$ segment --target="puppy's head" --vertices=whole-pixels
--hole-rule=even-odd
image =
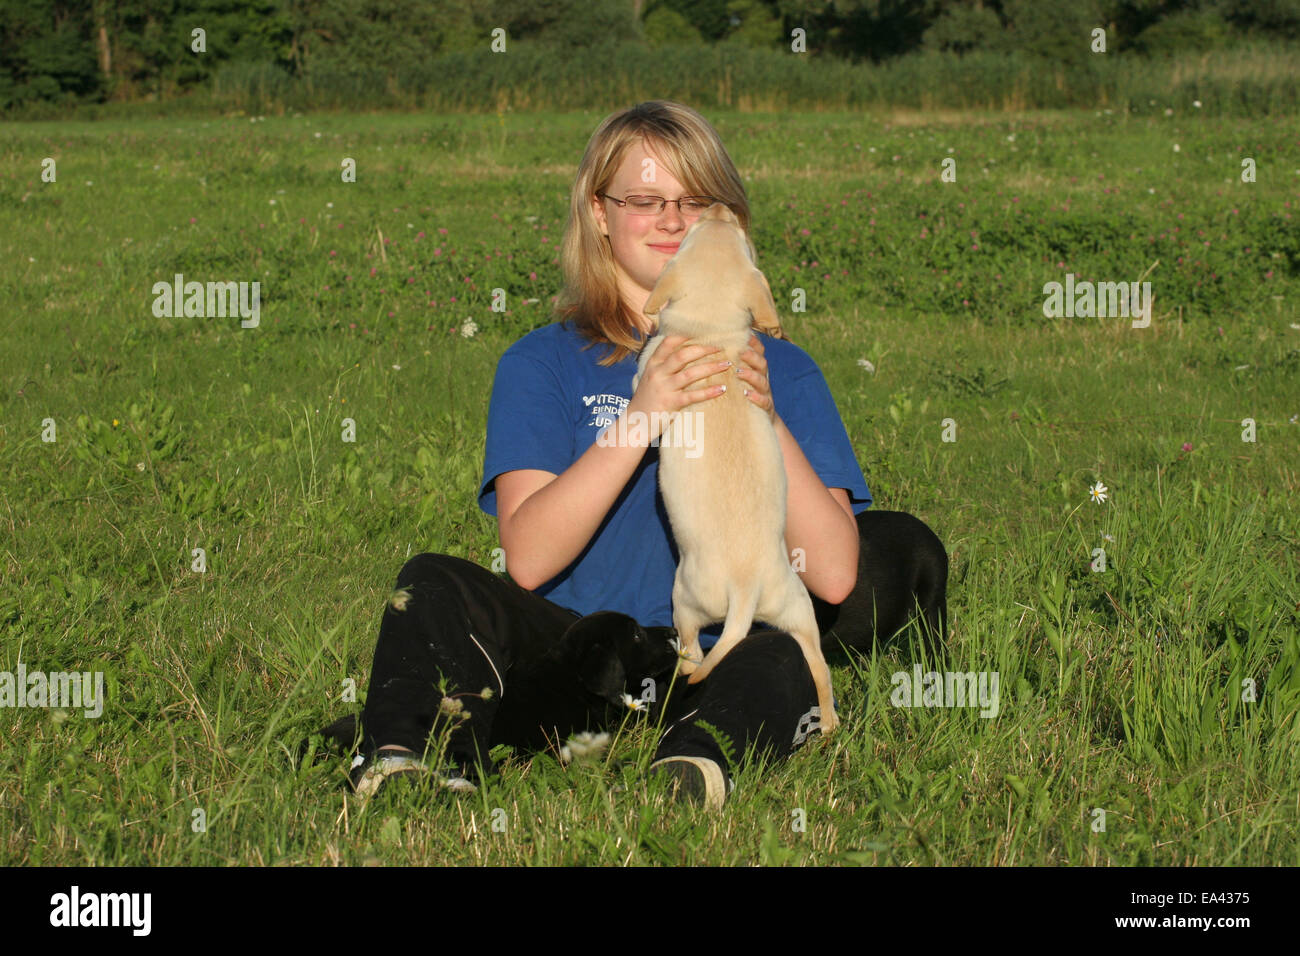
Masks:
[[[570,626],[561,639],[561,655],[567,666],[571,667],[586,690],[609,703],[621,705],[624,692],[638,697],[644,679],[664,676],[671,671],[677,660],[676,650],[665,637],[651,637],[631,616],[611,611],[602,611],[582,618]]]
[[[785,339],[766,278],[755,266],[756,252],[752,242],[732,210],[722,202],[715,202],[689,228],[673,258],[667,263],[643,309],[644,313],[657,321],[661,310],[684,296],[691,283],[710,284],[727,281],[735,289],[751,316],[751,326],[770,336]]]

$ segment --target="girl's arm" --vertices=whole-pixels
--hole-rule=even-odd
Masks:
[[[776,428],[784,459],[788,483],[786,539],[788,552],[801,547],[805,558],[805,570],[799,575],[808,590],[830,604],[839,604],[846,600],[856,585],[859,553],[859,533],[847,493],[844,489],[827,489],[804,455],[792,433],[777,415]]]
[[[512,580],[527,590],[534,590],[563,570],[586,546],[643,457],[645,448],[593,445],[560,476],[541,470],[518,470],[500,474],[496,480],[500,542],[506,556],[506,566]]]
[[[688,387],[726,367],[718,362],[704,362],[687,369],[688,363],[719,350],[699,345],[684,346],[686,336],[668,336],[650,359],[624,414],[643,413],[649,417],[646,446],[604,446],[594,443],[559,476],[544,470],[515,470],[496,476],[499,535],[511,579],[529,591],[544,584],[569,565],[588,544],[644,456],[649,441],[658,437],[659,411],[674,411],[721,394],[722,386],[694,389]]]

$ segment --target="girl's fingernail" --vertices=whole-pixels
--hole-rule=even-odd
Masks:
[[[727,390],[727,386],[726,385],[722,385],[720,386],[719,387],[721,391],[721,392],[725,392]]]
[[[746,389],[743,392],[744,397],[749,395],[749,391],[750,390]]]

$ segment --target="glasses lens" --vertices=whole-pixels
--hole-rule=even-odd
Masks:
[[[663,200],[657,197],[643,196],[627,196],[626,201],[628,211],[635,215],[650,215],[657,214],[663,206]]]

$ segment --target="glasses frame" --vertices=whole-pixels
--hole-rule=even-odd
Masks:
[[[626,208],[632,198],[654,199],[660,202],[658,211],[643,212],[627,210],[629,215],[648,217],[662,215],[669,203],[676,203],[678,207],[678,213],[684,218],[698,218],[705,210],[693,215],[687,214],[682,207],[682,203],[689,200],[707,200],[708,204],[705,208],[719,202],[716,198],[705,196],[684,196],[674,200],[645,194],[630,194],[622,200],[602,192],[597,192],[597,196],[614,201],[621,208]]]

